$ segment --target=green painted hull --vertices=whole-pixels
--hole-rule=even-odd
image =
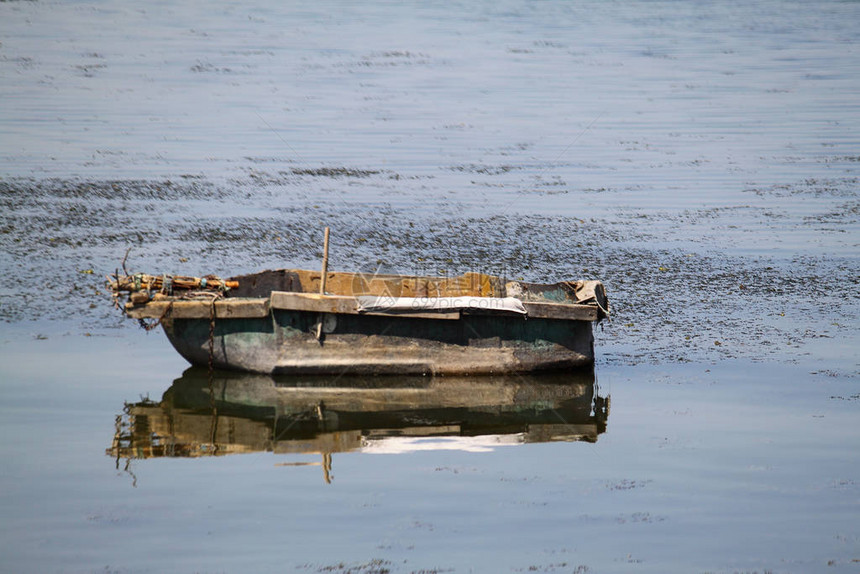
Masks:
[[[593,323],[609,315],[607,298],[600,281],[567,281],[551,284],[533,284],[474,273],[453,277],[427,277],[330,272],[325,275],[315,271],[283,269],[236,277],[229,280],[182,278],[183,283],[197,287],[182,289],[170,287],[178,278],[139,275],[115,278],[114,291],[132,291],[124,309],[129,317],[160,322],[174,348],[193,365],[268,374],[329,374],[333,375],[424,374],[455,375],[519,373],[593,367],[594,357]],[[214,292],[209,282],[222,286]]]
[[[217,368],[276,374],[488,374],[527,372],[592,367],[594,360],[592,322],[504,315],[464,314],[457,320],[353,314],[325,314],[323,322],[323,337],[315,336],[321,314],[304,311],[272,309],[266,317],[215,319],[211,348],[211,364]],[[210,320],[206,318],[165,318],[162,323],[169,340],[180,354],[193,365],[208,366],[210,362]]]

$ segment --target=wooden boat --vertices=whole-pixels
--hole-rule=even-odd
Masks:
[[[193,365],[271,374],[494,374],[591,367],[595,358],[592,323],[607,316],[609,305],[600,281],[566,281],[547,285],[507,280],[475,272],[453,277],[388,275],[282,269],[225,279],[139,275],[111,276],[110,287],[116,295],[130,293],[123,307],[129,318],[158,320],[175,349]]]
[[[322,463],[328,481],[332,454],[346,452],[396,454],[424,450],[460,450],[480,452],[527,443],[565,441],[596,442],[608,423],[609,397],[601,397],[593,372],[492,376],[326,376],[287,377],[222,371],[211,373],[202,367],[190,367],[175,381],[159,401],[146,400],[126,404],[117,421],[114,437],[106,453],[129,466],[131,460],[166,457],[199,457],[269,451],[281,455],[322,455]],[[303,465],[309,462],[286,462],[282,465]]]

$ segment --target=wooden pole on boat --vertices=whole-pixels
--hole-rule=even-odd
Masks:
[[[330,228],[325,226],[324,237],[324,248],[322,266],[322,272],[320,288],[320,294],[325,296],[325,290],[327,279],[327,272],[329,248],[329,242]]]
[[[327,279],[327,272],[329,248],[330,227],[325,227],[324,236],[324,245],[322,266],[320,286],[320,295],[325,295],[325,291]],[[321,342],[323,332],[324,314],[320,314],[319,316],[316,335],[316,339]]]

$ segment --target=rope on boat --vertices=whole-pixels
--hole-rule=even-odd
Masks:
[[[611,324],[611,316],[608,309],[604,308],[601,304],[599,300],[599,298],[595,297],[595,302],[599,309],[604,313],[606,317],[609,321]]]
[[[154,322],[148,323],[143,319],[139,319],[139,323],[142,328],[148,332],[149,331],[153,330],[163,323],[163,320],[169,316],[172,311],[173,307],[173,301],[170,301],[168,305],[165,309],[161,316]]]

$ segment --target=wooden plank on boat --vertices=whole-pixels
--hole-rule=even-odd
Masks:
[[[216,302],[215,307],[217,318],[260,318],[268,316],[270,311],[268,298],[256,298],[254,299],[241,299],[232,300],[228,299]]]
[[[216,318],[258,318],[268,316],[270,308],[321,313],[357,314],[358,302],[355,297],[304,293],[272,292],[271,300],[263,298],[245,299],[224,299],[215,302]],[[168,307],[172,305],[169,315],[174,318],[191,319],[208,319],[210,315],[210,301],[152,301],[144,305],[127,304],[126,308],[128,315],[133,318],[161,318]],[[523,301],[529,318],[592,321],[598,320],[598,309],[594,306]],[[460,311],[451,312],[394,312],[390,313],[378,312],[368,312],[361,315],[446,320],[455,320],[460,318]]]
[[[499,278],[479,273],[466,273],[462,276],[448,277],[428,277],[381,274],[369,274],[328,271],[326,282],[326,291],[333,293],[350,293],[355,296],[364,295],[380,296],[386,294],[395,297],[403,297],[500,296],[504,293],[504,286]],[[295,279],[294,290],[305,293],[318,293],[321,281],[320,271],[290,270]]]
[[[200,301],[152,301],[144,305],[127,305],[126,310],[129,317],[138,319],[149,318],[160,319],[170,307],[169,316],[173,318],[190,319],[209,319],[212,305],[209,301],[202,300]],[[216,301],[215,306],[215,312],[216,318],[258,318],[267,316],[269,312],[269,300],[265,298],[255,298],[253,299],[239,299],[233,300],[227,299]]]
[[[530,318],[557,319],[565,320],[596,321],[598,318],[598,310],[596,306],[588,305],[535,302],[524,301],[523,304]]]
[[[349,296],[329,295],[324,295],[309,293],[299,293],[274,291],[271,295],[271,305],[273,309],[305,311],[323,313],[350,314],[359,314],[358,310],[359,304],[357,298]],[[452,312],[423,312],[419,313],[403,312],[390,313],[370,312],[361,313],[361,315],[448,320],[456,320],[460,318],[459,310]]]
[[[275,309],[346,314],[357,314],[357,299],[349,296],[323,295],[312,293],[298,293],[274,291],[271,295],[271,307]]]

